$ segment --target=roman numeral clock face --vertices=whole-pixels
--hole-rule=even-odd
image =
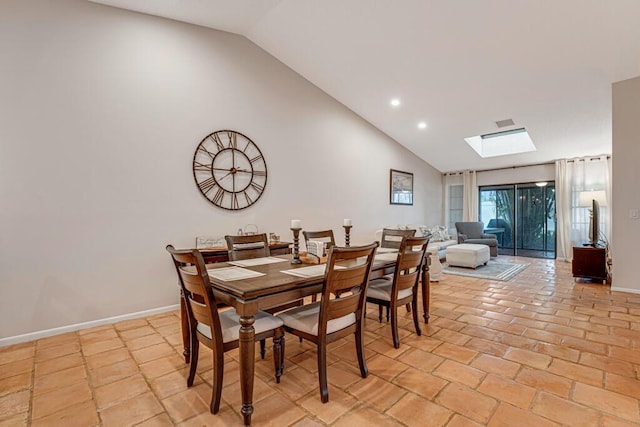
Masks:
[[[265,160],[260,150],[254,142],[243,134],[228,130],[220,130],[212,133],[202,140],[195,151],[193,162],[193,172],[196,183],[201,193],[213,204],[226,210],[238,210],[246,208],[255,203],[261,196],[266,186],[267,178],[267,168]]]

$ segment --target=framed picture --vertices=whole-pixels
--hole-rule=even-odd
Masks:
[[[412,173],[391,169],[390,172],[390,204],[405,205],[413,205],[413,175]]]

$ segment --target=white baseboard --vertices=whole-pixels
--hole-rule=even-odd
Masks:
[[[616,287],[612,286],[611,289],[612,292],[623,292],[635,294],[640,294],[640,289],[628,288]]]
[[[107,324],[111,324],[126,320],[149,316],[179,309],[180,305],[177,304],[169,306],[163,307],[111,317],[82,323],[55,328],[0,339],[0,347],[12,345],[35,340],[52,336]]]

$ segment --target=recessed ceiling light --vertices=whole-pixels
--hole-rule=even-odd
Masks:
[[[424,122],[419,122],[417,126],[418,126],[419,129],[425,129],[427,126],[428,125]]]
[[[396,98],[395,98],[391,100],[390,103],[393,107],[396,107],[400,105],[400,100]]]

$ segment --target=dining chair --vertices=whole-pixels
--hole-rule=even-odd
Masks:
[[[262,233],[261,234],[236,236],[226,235],[225,238],[227,245],[229,260],[233,261],[254,258],[266,257],[270,256],[270,251],[266,234]]]
[[[171,245],[167,245],[166,249],[172,257],[186,303],[189,327],[191,353],[189,373],[186,386],[191,387],[195,377],[199,355],[199,342],[213,350],[213,387],[210,411],[215,414],[219,411],[223,381],[224,365],[224,353],[228,351],[239,347],[240,317],[233,308],[222,311],[218,310],[210,281],[202,255],[197,249],[177,250]],[[255,340],[263,340],[273,336],[273,354],[276,382],[279,383],[284,367],[284,333],[282,320],[266,312],[258,311],[255,316]]]
[[[379,318],[381,322],[382,306],[387,307],[391,314],[391,328],[394,347],[399,349],[400,343],[398,333],[398,315],[397,310],[399,306],[406,305],[411,308],[416,334],[421,336],[421,330],[419,325],[417,308],[418,296],[418,286],[426,254],[429,237],[403,237],[398,252],[396,265],[393,276],[393,280],[389,281],[383,278],[371,280],[367,291],[366,300],[379,306]]]
[[[363,323],[366,292],[375,251],[378,246],[378,241],[370,245],[350,248],[334,246],[330,249],[325,271],[320,301],[291,309],[277,315],[284,323],[285,331],[305,339],[315,344],[317,348],[318,375],[321,400],[325,404],[329,398],[327,380],[327,344],[354,333],[357,357],[362,378],[366,378],[368,374],[364,353],[363,340],[364,327]]]
[[[327,252],[331,247],[335,246],[335,241],[334,237],[333,230],[312,231],[308,231],[304,230],[303,235],[305,240],[305,244],[311,240],[322,241],[326,243]],[[315,293],[311,298],[312,303],[317,301],[317,296]]]
[[[381,241],[380,248],[388,248],[399,249],[403,237],[411,237],[415,236],[416,230],[414,229],[394,229],[384,228],[382,231]]]
[[[325,241],[328,250],[333,246],[335,246],[335,242],[334,235],[332,230],[314,231],[308,231],[304,230],[303,234],[305,241],[305,243],[311,240]]]

